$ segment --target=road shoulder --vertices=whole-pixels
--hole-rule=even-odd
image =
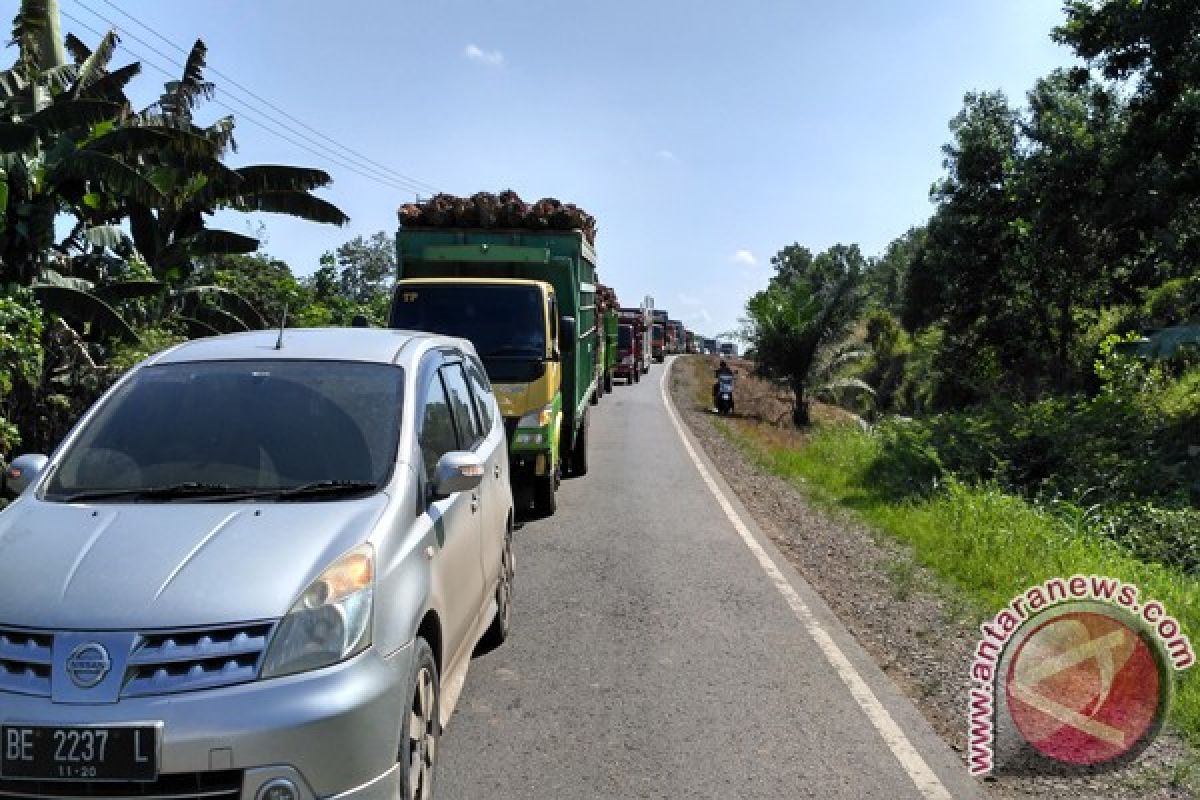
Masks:
[[[893,540],[867,528],[844,513],[814,509],[799,488],[763,470],[719,431],[716,416],[695,402],[697,386],[691,372],[677,359],[670,378],[671,399],[694,444],[739,512],[783,569],[785,565],[816,600],[810,607],[839,621],[833,628],[849,631],[850,648],[869,663],[870,683],[901,697],[903,707],[917,716],[921,728],[938,738],[939,751],[948,754],[954,770],[964,777],[965,712],[969,682],[968,667],[977,636],[978,611],[970,609],[932,575],[915,563],[910,553]],[[1190,756],[1185,745],[1172,735],[1163,735],[1129,771],[1084,777],[1002,776],[999,780],[970,784],[992,797],[1075,797],[1184,798],[1193,796],[1175,783]]]

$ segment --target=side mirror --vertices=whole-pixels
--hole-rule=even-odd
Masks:
[[[39,454],[27,454],[16,458],[5,472],[5,486],[6,492],[14,496],[19,495],[38,480],[49,460],[47,456]]]
[[[564,316],[560,318],[560,349],[563,354],[569,354],[575,351],[578,335],[575,317]]]
[[[477,489],[481,485],[485,470],[483,461],[474,453],[463,451],[453,451],[443,455],[436,464],[430,488],[430,492],[432,500],[441,500],[455,493]]]

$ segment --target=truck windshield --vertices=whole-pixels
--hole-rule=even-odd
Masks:
[[[60,500],[82,495],[167,494],[168,488],[195,490],[205,488],[235,492],[292,491],[317,484],[366,490],[381,486],[389,479],[398,448],[403,370],[393,365],[337,361],[265,360],[177,363],[146,367],[135,373],[107,399],[66,450],[48,485],[47,500]]]
[[[399,288],[394,299],[390,327],[452,335],[470,340],[483,360],[542,360],[546,354],[545,314],[541,291],[532,286],[430,284]]]
[[[626,349],[630,348],[632,344],[632,330],[630,326],[622,325],[618,329],[618,344],[619,348]]]

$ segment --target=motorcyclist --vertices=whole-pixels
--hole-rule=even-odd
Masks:
[[[725,360],[721,360],[718,367],[714,372],[716,379],[712,388],[713,406],[718,407],[718,394],[722,380],[724,378],[732,389],[733,382],[735,373],[728,365]]]

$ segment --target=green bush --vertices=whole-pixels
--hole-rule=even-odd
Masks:
[[[44,318],[40,307],[29,290],[11,286],[0,290],[0,467],[10,457],[20,442],[19,430],[14,422],[17,403],[20,397],[39,381],[43,356],[41,338],[44,326]]]
[[[1136,503],[1118,506],[1107,510],[1101,515],[1096,528],[1100,533],[1125,547],[1140,560],[1177,568],[1191,574],[1200,574],[1200,510],[1192,508],[1170,509],[1157,507],[1147,503]]]

